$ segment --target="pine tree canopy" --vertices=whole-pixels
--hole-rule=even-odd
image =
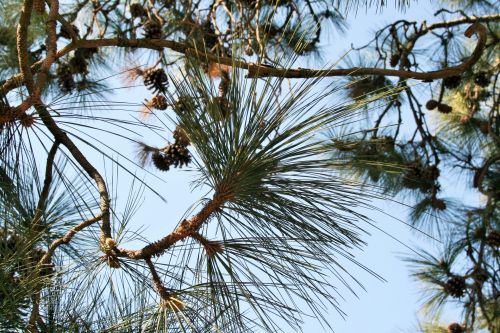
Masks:
[[[500,149],[499,70],[500,13],[498,4],[484,0],[445,0],[434,2],[436,12],[424,22],[396,20],[374,31],[371,39],[355,41],[349,53],[338,60],[327,56],[323,42],[334,33],[348,33],[347,16],[371,9],[375,15],[391,7],[403,13],[420,1],[216,0],[212,1],[156,0],[2,0],[0,7],[0,332],[271,332],[300,330],[305,321],[316,320],[327,330],[335,330],[331,312],[344,316],[342,291],[355,293],[362,287],[359,271],[383,280],[376,272],[377,262],[366,265],[354,256],[367,243],[376,200],[386,200],[410,207],[405,223],[427,241],[440,243],[437,253],[424,246],[406,258],[422,290],[424,315],[419,332],[500,332]],[[181,192],[177,181],[187,182],[195,198],[180,216],[168,201]],[[455,322],[442,322],[440,315],[450,307],[460,310]],[[136,218],[143,207],[154,207],[145,222]]]

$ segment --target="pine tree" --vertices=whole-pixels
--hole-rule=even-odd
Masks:
[[[500,332],[499,271],[499,250],[497,241],[500,228],[500,185],[499,107],[498,80],[500,71],[499,44],[500,22],[499,7],[488,1],[458,1],[440,1],[433,19],[423,23],[396,21],[377,31],[373,42],[358,50],[360,59],[371,57],[378,67],[415,70],[432,70],[461,63],[474,46],[463,43],[460,31],[472,23],[481,22],[485,24],[487,37],[485,49],[477,64],[460,74],[441,79],[425,80],[419,84],[402,79],[385,77],[347,78],[349,97],[355,100],[368,100],[384,86],[402,89],[365,107],[371,110],[378,106],[379,111],[362,114],[356,126],[332,133],[332,153],[335,159],[343,158],[349,161],[345,173],[371,186],[378,184],[387,195],[412,207],[409,219],[418,232],[426,232],[443,243],[440,253],[418,251],[421,255],[408,258],[416,279],[423,283],[424,308],[429,321],[422,331],[474,332],[480,330]],[[447,305],[463,310],[463,315],[455,323],[439,324],[439,315]],[[474,196],[478,198],[477,205],[468,201]],[[350,65],[360,65],[351,59]],[[461,195],[468,192],[465,201]]]
[[[364,222],[369,221],[356,208],[370,208],[370,198],[381,195],[346,178],[332,176],[332,168],[343,170],[350,166],[374,180],[424,193],[418,216],[424,216],[427,205],[440,212],[450,208],[438,195],[439,162],[408,157],[430,148],[434,156],[455,156],[457,142],[434,139],[423,122],[422,110],[405,80],[446,80],[433,108],[449,117],[457,115],[447,101],[454,89],[474,99],[466,126],[476,126],[481,105],[497,100],[495,88],[498,66],[489,62],[497,45],[494,35],[498,15],[468,17],[451,28],[478,37],[471,58],[441,62],[435,72],[416,69],[414,50],[407,46],[432,30],[421,32],[408,40],[407,32],[417,24],[401,22],[389,27],[392,63],[401,67],[396,70],[373,67],[321,70],[296,68],[294,60],[315,53],[328,21],[337,29],[344,28],[343,13],[364,6],[382,6],[386,1],[340,1],[336,2],[284,1],[185,2],[181,1],[83,1],[60,3],[56,0],[5,0],[0,6],[0,124],[1,128],[0,199],[1,214],[0,239],[0,326],[5,331],[54,332],[236,332],[280,330],[278,320],[299,329],[304,315],[311,315],[329,327],[324,307],[329,306],[342,313],[335,287],[342,283],[349,288],[359,283],[338,258],[353,261],[351,251],[363,245]],[[465,211],[469,222],[461,234],[474,262],[479,248],[480,262],[469,272],[445,271],[445,275],[429,274],[446,295],[454,298],[473,297],[467,309],[486,327],[494,332],[495,297],[488,288],[499,278],[493,272],[499,252],[495,178],[498,109],[477,127],[493,141],[479,150],[488,155],[475,180],[476,187],[489,198],[486,207]],[[155,184],[144,180],[144,171],[159,176],[178,172],[190,169],[195,186],[210,191],[170,230],[159,230],[158,239],[146,239],[129,227],[143,192],[161,197]],[[373,103],[384,103],[402,112],[401,94],[407,94],[409,105],[417,104],[417,131],[424,143],[398,144],[398,133],[377,136],[385,113],[377,120],[373,136],[325,139],[321,134],[332,128],[346,129],[356,115]],[[338,105],[327,104],[328,97],[343,93],[336,85],[319,91],[313,89],[330,76],[350,79],[349,96],[355,100]],[[143,86],[151,96],[143,103],[113,101],[111,94],[121,82],[132,88]],[[115,201],[118,188],[114,174],[130,174],[134,180],[123,209]],[[150,144],[131,137],[145,131],[169,131],[168,137]],[[107,134],[139,149],[137,159],[105,141]],[[154,213],[160,219],[173,220],[167,205]],[[447,255],[449,268],[458,253],[457,242]],[[105,162],[92,159],[90,149],[98,153]],[[142,245],[138,250],[128,246],[133,240]],[[120,79],[105,79],[105,72]],[[473,86],[466,89],[462,76]],[[391,162],[380,165],[380,156]],[[394,1],[404,7],[409,1]],[[290,88],[288,79],[297,79]],[[156,117],[160,125],[150,124]],[[484,89],[493,95],[482,96]]]

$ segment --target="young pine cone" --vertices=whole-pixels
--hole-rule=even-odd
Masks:
[[[168,106],[167,100],[166,100],[165,96],[161,95],[155,95],[151,100],[151,106],[156,109],[161,110],[166,110]]]
[[[460,84],[461,78],[460,76],[450,76],[452,77],[447,77],[443,79],[443,85],[448,89],[453,89],[457,88]]]
[[[151,19],[147,21],[146,21],[143,26],[144,32],[144,38],[149,39],[160,39],[163,37],[162,24],[156,20],[155,19]]]
[[[137,3],[132,3],[130,6],[130,13],[133,18],[136,18],[144,16],[146,13],[145,9],[144,8],[141,4]]]
[[[435,100],[432,99],[430,100],[426,103],[426,108],[429,110],[433,110],[439,106],[439,102]]]
[[[437,107],[437,108],[440,113],[447,114],[452,112],[452,107],[446,104],[439,104]]]
[[[70,65],[66,63],[61,63],[57,69],[56,74],[59,87],[63,93],[71,93],[71,92],[75,87],[75,82],[72,75],[72,69]]]
[[[500,231],[496,230],[492,230],[486,237],[486,240],[487,244],[494,248],[496,248],[500,247]]]
[[[465,332],[465,328],[461,325],[457,323],[453,323],[448,326],[448,333],[463,333]]]
[[[162,68],[149,68],[144,71],[142,75],[145,86],[150,90],[157,94],[162,93],[166,93],[167,88],[168,84],[168,77],[165,72]]]
[[[459,298],[463,296],[465,292],[466,287],[466,283],[464,278],[459,276],[454,276],[447,281],[444,287],[444,291],[448,294],[455,298]]]

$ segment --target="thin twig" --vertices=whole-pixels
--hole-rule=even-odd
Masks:
[[[49,192],[53,177],[52,176],[52,172],[55,156],[60,144],[59,141],[55,141],[52,146],[47,156],[45,175],[44,184],[40,195],[35,213],[33,220],[32,225],[35,226],[40,223],[41,218],[44,212]]]

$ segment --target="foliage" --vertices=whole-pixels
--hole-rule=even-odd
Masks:
[[[347,159],[353,167],[345,169],[345,173],[365,182],[382,186],[385,192],[412,206],[409,218],[415,227],[433,234],[447,244],[438,255],[426,254],[424,258],[410,258],[415,277],[423,283],[425,306],[430,321],[440,314],[444,306],[450,303],[463,309],[463,317],[457,320],[467,332],[483,329],[493,332],[499,331],[498,314],[500,310],[498,299],[499,272],[498,242],[500,195],[498,184],[499,152],[499,110],[498,106],[499,48],[499,24],[498,7],[487,1],[441,1],[443,7],[434,14],[441,22],[420,25],[416,22],[396,21],[377,31],[372,42],[356,50],[361,54],[375,56],[376,67],[393,67],[431,70],[462,61],[470,48],[461,38],[460,31],[474,17],[484,21],[488,29],[488,40],[486,49],[477,65],[461,75],[415,84],[401,79],[370,85],[370,78],[360,81],[350,81],[349,96],[355,100],[366,98],[381,85],[405,86],[405,90],[390,97],[378,111],[363,114],[363,119],[351,128],[353,135],[345,131],[332,133],[333,157]],[[459,293],[450,292],[448,282],[457,277],[465,281]],[[469,201],[473,196],[478,197],[477,203]]]

